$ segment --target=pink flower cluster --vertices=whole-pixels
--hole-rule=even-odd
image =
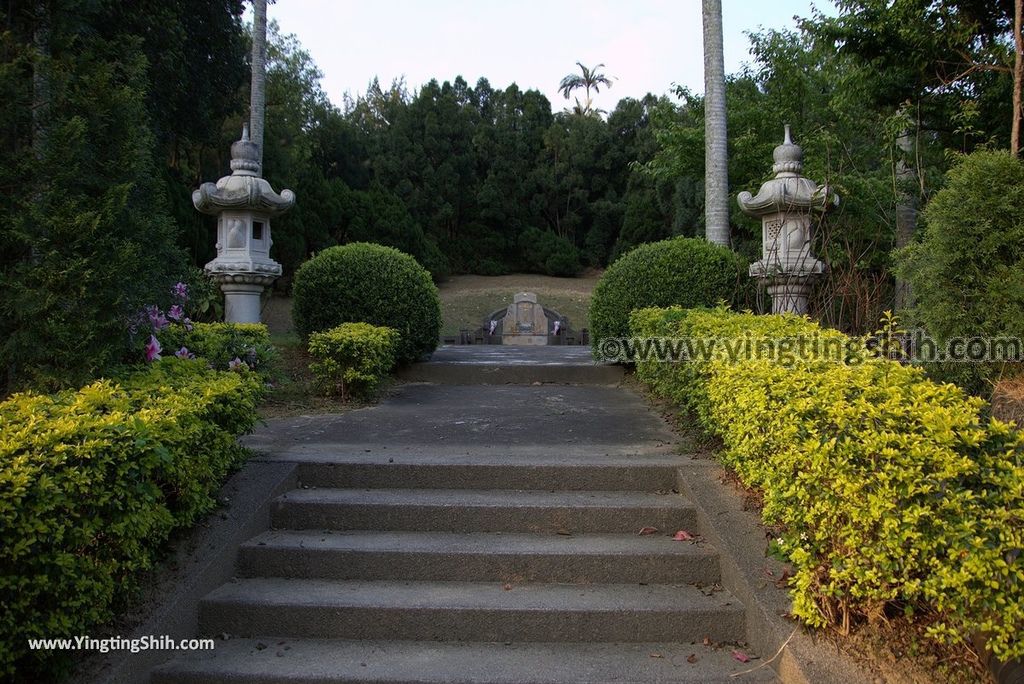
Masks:
[[[155,334],[167,328],[172,323],[183,325],[188,332],[194,328],[192,322],[185,314],[183,306],[188,298],[188,287],[185,283],[177,282],[172,289],[172,295],[176,302],[165,313],[154,305],[145,305],[142,315],[142,321],[148,322],[151,332],[149,339],[144,347],[146,361],[151,362],[161,359],[163,349]],[[194,359],[195,355],[183,346],[174,355],[179,358]],[[133,324],[130,329],[133,335],[137,332],[138,324]]]

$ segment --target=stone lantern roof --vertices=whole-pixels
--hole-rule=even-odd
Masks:
[[[274,191],[268,181],[260,177],[259,147],[249,140],[248,127],[244,127],[241,140],[235,142],[231,147],[232,159],[231,164],[232,174],[221,178],[215,183],[204,183],[191,195],[196,209],[203,213],[216,215],[227,209],[247,209],[270,216],[276,216],[286,211],[294,205],[296,198],[291,190],[285,189],[279,194]]]
[[[820,186],[801,175],[803,154],[802,149],[792,142],[790,127],[785,125],[785,141],[774,149],[773,156],[774,163],[772,169],[775,174],[774,178],[766,181],[755,196],[746,191],[739,193],[737,200],[742,210],[749,215],[756,217],[794,211],[823,211],[831,206],[838,206],[839,197],[826,185]]]

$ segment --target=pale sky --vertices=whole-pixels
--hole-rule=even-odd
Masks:
[[[558,93],[558,83],[567,73],[578,71],[577,60],[588,66],[604,63],[603,73],[613,79],[613,87],[595,97],[595,106],[611,111],[620,98],[667,93],[675,82],[703,93],[701,0],[278,0],[268,7],[268,17],[277,20],[283,32],[295,34],[324,73],[322,85],[329,98],[340,107],[344,93],[361,94],[375,75],[386,88],[394,78],[404,76],[411,92],[434,77],[440,82],[462,75],[471,85],[484,76],[496,90],[515,82],[524,90],[536,87],[550,99],[555,112],[572,104]],[[723,0],[724,47],[726,73],[736,73],[750,59],[745,31],[767,28],[795,28],[794,16],[811,16],[812,0]],[[832,15],[836,12],[830,0],[815,0],[814,6]]]

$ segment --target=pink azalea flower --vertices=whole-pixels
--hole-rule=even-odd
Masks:
[[[191,353],[184,345],[175,353],[176,358],[187,359],[195,359],[195,354]]]
[[[187,299],[188,293],[188,287],[184,282],[179,282],[174,285],[173,290],[173,295],[178,299],[183,301]]]
[[[145,346],[146,360],[150,362],[161,359],[161,353],[162,349],[158,340],[152,334],[149,340]]]
[[[249,369],[249,366],[243,361],[236,357],[228,363],[229,370],[237,370],[242,368]]]
[[[184,316],[184,312],[181,306],[177,304],[175,304],[168,310],[167,314],[167,318],[176,321],[180,321]]]
[[[168,321],[165,315],[155,306],[146,306],[146,311],[151,325],[156,332],[162,330],[168,326]]]

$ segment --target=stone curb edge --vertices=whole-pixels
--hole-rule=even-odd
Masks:
[[[770,665],[784,684],[845,684],[874,681],[874,677],[861,666],[786,617],[791,604],[787,588],[776,586],[774,578],[782,577],[783,564],[765,555],[768,540],[758,514],[744,509],[742,494],[729,485],[725,468],[713,460],[686,457],[686,463],[678,468],[679,492],[696,506],[701,535],[721,553],[722,585],[744,604],[747,627],[747,641],[760,658],[750,663],[753,668],[779,654]]]
[[[168,635],[176,639],[193,638],[198,632],[198,605],[203,596],[233,578],[238,550],[241,543],[268,529],[271,503],[281,494],[297,486],[297,463],[261,461],[254,456],[223,484],[217,495],[218,502],[229,498],[227,505],[215,510],[177,542],[170,558],[178,568],[173,575],[160,581],[156,588],[159,597],[153,606],[144,608],[147,618],[124,637],[135,638],[150,635]],[[150,670],[179,654],[174,651],[148,650],[132,654],[129,650],[89,656],[77,665],[73,680],[87,684],[149,684]]]

